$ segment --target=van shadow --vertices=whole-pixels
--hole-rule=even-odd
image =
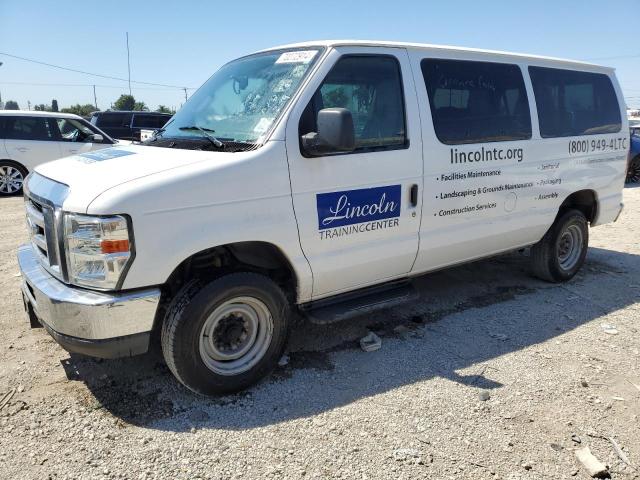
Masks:
[[[323,326],[302,324],[294,328],[290,342],[289,362],[256,387],[240,394],[208,399],[192,394],[174,380],[157,351],[136,358],[104,361],[74,355],[62,362],[68,377],[85,383],[90,392],[84,400],[88,406],[101,409],[127,423],[161,430],[182,431],[195,427],[240,430],[311,416],[401,387],[439,377],[468,386],[466,394],[477,395],[477,389],[499,389],[503,384],[490,378],[495,374],[487,364],[493,359],[549,340],[606,314],[640,301],[640,286],[633,281],[640,277],[640,256],[591,247],[586,262],[580,273],[568,284],[554,285],[533,279],[529,274],[528,259],[519,254],[512,254],[430,274],[415,280],[421,299],[410,304],[338,324]],[[367,354],[359,349],[358,340],[370,328],[382,338],[382,349]]]

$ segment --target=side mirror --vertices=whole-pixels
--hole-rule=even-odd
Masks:
[[[89,136],[87,140],[88,142],[97,143],[101,143],[105,140],[104,139],[103,135],[97,133]]]
[[[351,112],[347,109],[343,108],[327,108],[319,111],[317,118],[317,128],[318,132],[313,132],[306,134],[301,137],[302,145],[306,153],[312,156],[318,156],[331,153],[350,152],[355,149],[355,137],[353,120]]]

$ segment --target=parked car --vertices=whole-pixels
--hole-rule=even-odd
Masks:
[[[628,167],[626,177],[626,183],[640,183],[640,121],[636,124],[630,124],[630,147]]]
[[[114,138],[126,140],[141,141],[140,130],[145,129],[154,130],[162,128],[173,115],[156,112],[126,111],[105,111],[103,112],[94,112],[91,117],[91,123],[102,129]]]
[[[24,111],[6,111],[0,111],[0,196],[22,194],[23,178],[39,164],[77,153],[83,153],[112,146],[117,142],[101,130],[77,115],[54,112]]]
[[[584,264],[590,227],[615,222],[620,214],[629,137],[623,97],[613,69],[585,63],[507,53],[412,44],[347,41],[306,43],[263,51],[227,63],[198,90],[166,126],[145,143],[82,154],[39,166],[28,179],[25,200],[32,241],[18,249],[24,303],[33,326],[41,325],[68,350],[105,358],[144,353],[157,332],[167,365],[180,382],[200,394],[216,394],[244,389],[269,373],[282,357],[292,320],[299,316],[324,325],[416,298],[410,280],[424,273],[530,246],[533,274],[549,282],[568,282]]]

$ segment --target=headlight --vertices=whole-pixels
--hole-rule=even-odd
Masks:
[[[119,282],[125,270],[132,260],[132,246],[126,218],[121,216],[100,217],[66,213],[64,217],[64,242],[69,282],[76,285],[108,290],[117,288]]]

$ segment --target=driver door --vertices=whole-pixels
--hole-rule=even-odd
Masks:
[[[422,146],[414,85],[406,50],[400,48],[340,47],[329,52],[290,114],[287,126],[286,141],[294,208],[298,226],[301,246],[313,272],[313,300],[405,276],[410,272],[418,251],[418,234],[421,215],[422,167]],[[356,147],[353,152],[311,156],[301,147],[300,136],[317,131],[317,114],[320,109],[333,107],[347,108],[354,120]]]

